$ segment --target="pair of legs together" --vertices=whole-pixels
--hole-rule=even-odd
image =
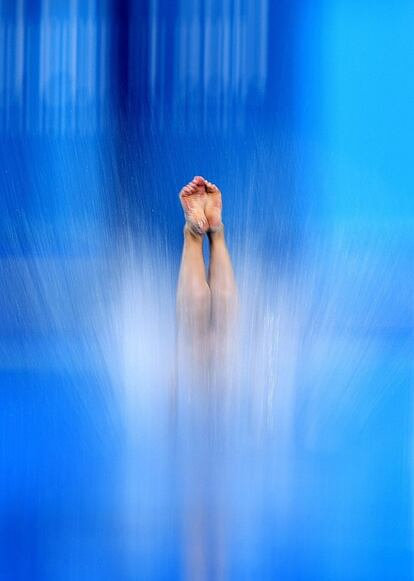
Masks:
[[[225,239],[222,217],[222,198],[220,190],[213,184],[202,177],[197,176],[180,191],[180,199],[184,212],[186,222],[184,230],[184,243],[177,292],[177,314],[180,334],[191,340],[194,360],[205,360],[212,349],[220,349],[224,346],[235,315],[237,298],[237,290],[231,261]],[[210,255],[208,273],[206,273],[203,251],[203,241],[205,236],[209,237]]]
[[[222,198],[220,190],[213,184],[198,175],[180,191],[180,200],[185,214],[184,241],[177,293],[177,307],[180,360],[188,374],[184,374],[201,409],[193,410],[190,423],[189,440],[185,446],[190,460],[184,469],[186,497],[185,503],[186,509],[184,522],[186,543],[185,554],[186,578],[192,581],[204,581],[209,578],[226,579],[226,517],[221,501],[219,484],[222,471],[217,465],[218,452],[209,448],[217,429],[217,417],[209,415],[211,411],[212,397],[211,389],[203,389],[207,384],[210,388],[218,380],[220,386],[232,342],[232,329],[237,307],[237,290],[231,261],[225,240],[224,229],[222,222]],[[204,259],[203,242],[207,236],[209,244],[209,265],[207,271]],[[198,458],[204,459],[198,464]]]

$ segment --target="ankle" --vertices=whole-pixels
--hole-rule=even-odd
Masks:
[[[186,222],[183,232],[184,236],[184,238],[186,241],[203,243],[204,234],[197,231],[188,223]]]
[[[219,227],[213,230],[209,230],[208,235],[210,242],[213,243],[216,241],[220,241],[224,240],[224,226],[222,223]]]

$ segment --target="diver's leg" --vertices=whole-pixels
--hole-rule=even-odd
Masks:
[[[202,339],[207,335],[210,323],[211,309],[211,293],[206,278],[205,267],[203,253],[203,236],[195,233],[187,224],[184,229],[184,242],[177,291],[177,312],[178,322],[180,330],[190,334],[195,338]]]
[[[208,227],[208,223],[204,211],[206,196],[204,178],[196,177],[180,191],[180,200],[184,211],[186,222],[184,230],[184,243],[177,292],[177,316],[180,336],[185,332],[185,337],[188,341],[188,346],[205,353],[205,349],[200,349],[200,342],[205,340],[209,330],[211,311],[211,294],[207,281],[203,253],[203,237]]]
[[[224,229],[221,216],[222,206],[221,192],[215,185],[210,182],[206,181],[206,187],[207,199],[205,207],[205,211],[206,217],[209,223],[210,259],[208,283],[211,291],[212,313],[212,324],[213,330],[224,331],[229,329],[234,320],[237,307],[237,289],[231,260],[225,239]]]
[[[212,300],[212,326],[214,330],[224,331],[228,329],[234,321],[237,308],[237,289],[231,260],[225,240],[224,229],[222,227],[219,231],[209,233],[210,247],[209,284]]]

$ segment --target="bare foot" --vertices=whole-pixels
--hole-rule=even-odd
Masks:
[[[208,222],[210,232],[216,232],[222,229],[222,197],[221,192],[216,185],[206,180],[204,180],[207,197],[204,209],[206,218]]]
[[[201,176],[196,176],[193,180],[183,187],[179,195],[184,212],[186,221],[190,229],[195,233],[201,235],[205,234],[209,227],[209,225],[204,209],[207,201],[206,186],[205,180]]]

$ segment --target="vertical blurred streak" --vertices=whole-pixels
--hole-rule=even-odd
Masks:
[[[178,66],[178,81],[175,107],[176,105],[176,117],[180,116],[180,105],[182,105],[183,111],[182,117],[186,125],[187,121],[187,118],[189,102],[188,87],[187,62],[187,52],[188,32],[188,28],[183,21],[182,15],[178,22],[178,60],[177,58]]]
[[[6,125],[7,110],[8,104],[8,94],[7,75],[7,71],[8,29],[8,25],[7,20],[4,22],[2,22],[1,31],[1,47],[2,51],[0,57],[1,81],[0,89],[1,93],[2,100],[1,107],[1,125],[3,130]]]
[[[96,19],[95,15],[92,15],[92,9],[89,14],[86,28],[87,40],[86,68],[87,84],[87,102],[88,122],[91,132],[95,130],[96,107],[94,105],[96,102],[96,66],[95,49],[97,40],[96,31]]]
[[[159,117],[160,129],[162,130],[164,125],[165,111],[165,103],[166,97],[165,97],[167,81],[166,74],[167,65],[166,58],[166,24],[163,20],[160,25],[159,44],[159,53],[160,57],[158,61],[159,63],[159,77],[160,81],[159,83],[158,98],[156,102],[157,108],[159,112]]]
[[[88,40],[87,47],[87,79],[88,95],[91,100],[94,100],[95,96],[96,80],[96,68],[95,49],[97,40],[96,33],[96,15],[93,10],[94,6],[94,0],[89,0],[89,10],[87,24],[87,36]]]
[[[217,57],[216,64],[218,73],[217,74],[217,113],[218,125],[221,130],[222,128],[222,116],[223,82],[222,58],[223,44],[223,15],[220,10],[219,16],[217,22],[217,36],[216,40],[217,44]]]
[[[199,121],[202,125],[203,129],[205,129],[205,125],[203,122],[203,116],[204,104],[206,96],[203,83],[204,73],[205,45],[205,30],[206,20],[205,1],[199,1],[198,21],[199,37],[198,41],[200,53],[199,54],[199,60],[198,65],[199,69],[198,82],[198,89],[199,103],[197,104],[198,108],[198,115]]]
[[[58,118],[56,124],[56,131],[61,137],[62,133],[63,120],[66,112],[65,101],[66,76],[65,59],[66,50],[65,39],[65,20],[59,21],[57,42],[59,47],[57,53],[58,56],[56,65],[57,77],[57,97],[56,108],[58,112]]]
[[[178,109],[177,104],[177,100],[181,90],[180,81],[180,65],[179,67],[180,59],[180,19],[178,15],[173,32],[174,56],[172,66],[174,80],[175,80],[171,97],[171,120],[174,129],[176,125]]]
[[[115,207],[113,214],[116,223],[115,229],[124,228],[127,217],[135,216],[136,212],[141,210],[143,199],[139,196],[130,196],[131,180],[131,170],[125,162],[131,157],[130,139],[135,137],[137,130],[149,127],[149,104],[153,89],[158,90],[157,78],[151,88],[151,49],[152,35],[151,22],[154,18],[154,3],[150,0],[141,0],[137,2],[126,0],[111,0],[111,27],[108,33],[110,37],[110,52],[111,82],[110,105],[112,113],[111,122],[115,135],[115,139],[113,144],[119,188],[113,199]],[[157,29],[156,40],[157,49],[161,45],[159,54],[166,53],[170,48],[167,44],[162,51],[164,20]],[[143,159],[138,158],[139,152],[135,149],[134,156],[135,167],[145,167]],[[160,6],[160,18],[166,18]],[[142,150],[145,146],[146,138],[143,138]],[[157,61],[155,69],[163,64]],[[158,7],[163,3],[156,3],[158,19]]]
[[[129,89],[128,98],[130,109],[130,113],[139,125],[148,119],[148,115],[150,98],[152,90],[151,73],[153,53],[152,44],[155,41],[158,45],[158,38],[153,39],[153,35],[152,22],[155,22],[154,8],[152,6],[152,0],[140,0],[140,2],[130,2],[129,11],[129,15],[128,34],[130,38],[129,45]],[[156,17],[158,20],[163,10],[158,10],[159,0],[156,7]]]
[[[24,0],[18,0],[17,5],[17,20],[16,43],[16,54],[15,77],[15,82],[16,98],[18,109],[18,129],[22,131],[23,125],[23,103],[24,87],[23,83],[24,79],[25,39],[24,14]]]
[[[158,19],[157,0],[151,0],[150,5],[150,58],[149,62],[150,98],[152,103],[154,103],[156,99],[156,90],[158,78],[157,71],[157,67],[159,62],[158,47],[159,49],[158,34]]]
[[[86,40],[85,27],[85,23],[81,15],[81,9],[79,6],[79,11],[76,18],[77,36],[76,66],[77,72],[77,77],[76,82],[77,86],[76,95],[76,102],[75,106],[77,110],[75,132],[78,133],[82,132],[85,120],[84,115],[85,91],[84,92],[85,74],[85,46]]]
[[[201,96],[200,94],[202,90],[201,85],[201,75],[202,71],[201,62],[202,57],[201,34],[201,26],[199,18],[197,18],[197,13],[194,13],[192,21],[192,26],[189,49],[191,73],[192,89],[192,116],[191,116],[193,123],[197,124],[199,102]]]
[[[39,109],[38,112],[38,121],[37,126],[40,132],[42,132],[44,128],[44,117],[45,113],[44,98],[46,89],[47,65],[48,44],[47,39],[48,32],[47,25],[47,11],[48,1],[44,0],[41,5],[40,26],[39,60],[40,62],[39,73],[38,96]]]
[[[47,119],[46,132],[50,133],[54,136],[58,116],[57,103],[58,89],[54,77],[54,72],[56,68],[56,60],[58,60],[59,46],[58,42],[59,36],[59,22],[52,13],[49,20],[49,49],[47,53],[47,61],[48,71],[46,88],[47,96],[45,103]]]
[[[253,28],[255,31],[257,24],[254,12],[252,15],[252,20],[248,19],[249,14],[241,21],[240,42],[240,73],[239,85],[240,105],[244,107],[246,104],[247,88],[250,81],[250,73],[253,72],[250,66],[250,60],[255,58],[257,50],[256,49],[257,43],[256,39],[251,38],[248,34],[249,30],[247,22],[255,24]],[[250,39],[252,42],[248,43]]]
[[[266,74],[268,78],[276,79],[279,81],[266,83],[266,90],[264,94],[265,104],[271,111],[275,123],[289,133],[293,133],[295,121],[294,106],[294,81],[296,74],[295,50],[297,45],[295,36],[296,30],[295,23],[300,4],[297,0],[280,0],[276,2],[270,2],[266,4],[267,14],[267,55]]]
[[[0,125],[2,129],[4,125],[5,104],[6,98],[5,73],[5,62],[6,44],[5,25],[3,19],[0,22],[0,86],[0,97],[1,101],[0,106]]]
[[[207,126],[208,120],[209,91],[209,87],[211,68],[213,46],[211,41],[212,31],[212,23],[211,4],[206,0],[206,7],[204,17],[203,61],[202,74],[202,93],[203,95],[202,104],[203,126],[204,130]]]
[[[236,29],[235,31],[236,23],[236,0],[231,0],[230,4],[229,21],[229,98],[228,105],[229,125],[232,123],[234,112],[235,78],[235,47]]]
[[[173,100],[173,106],[172,113],[173,117],[174,129],[178,129],[179,124],[181,124],[184,117],[181,113],[181,101],[184,109],[185,105],[185,99],[186,97],[184,89],[183,60],[183,49],[184,37],[182,13],[178,9],[176,17],[176,21],[174,33],[174,42],[175,46],[174,57],[174,77],[176,80],[174,87]]]
[[[61,117],[60,120],[59,131],[60,135],[66,135],[68,108],[68,75],[64,74],[60,83],[61,87],[60,102]],[[68,58],[69,52],[68,47],[69,29],[68,22],[62,22],[61,41],[61,59],[59,65],[60,69],[66,73],[69,67]]]
[[[5,65],[5,76],[6,88],[5,93],[6,97],[5,118],[5,123],[6,131],[9,131],[10,107],[10,97],[11,77],[11,65],[12,45],[13,41],[12,37],[13,33],[13,25],[7,22],[6,27],[6,42]]]
[[[99,46],[98,44],[99,60],[98,80],[99,86],[99,114],[98,118],[99,122],[99,126],[102,130],[104,126],[105,116],[107,112],[106,107],[106,101],[105,101],[108,84],[107,83],[107,63],[108,57],[107,48],[108,36],[106,23],[102,15],[99,26]]]
[[[54,110],[49,106],[53,101],[53,84],[51,81],[51,76],[53,68],[53,60],[55,56],[55,52],[53,44],[53,36],[54,32],[53,23],[53,18],[50,13],[50,0],[44,0],[45,10],[46,33],[45,40],[45,52],[44,56],[45,62],[45,73],[43,98],[44,116],[44,125],[43,129],[46,133],[50,131],[53,119],[52,115]]]
[[[257,24],[255,16],[257,9],[257,5],[254,5],[254,9],[250,15],[249,11],[249,7],[251,8],[253,5],[245,0],[241,0],[240,11],[239,54],[238,94],[238,105],[240,113],[242,113],[245,105],[244,91],[244,87],[249,81],[249,77],[251,70],[249,67],[249,63],[245,60],[246,53],[247,33],[247,23],[248,21],[250,30],[257,30]],[[254,55],[256,51],[257,41],[251,44],[250,49],[250,56]]]
[[[78,31],[77,15],[78,9],[78,0],[71,0],[70,5],[70,17],[69,21],[70,31],[70,66],[69,71],[71,84],[70,99],[69,101],[71,105],[71,130],[75,133],[77,122],[77,65]]]
[[[25,58],[25,75],[23,88],[24,94],[22,110],[23,126],[23,131],[26,133],[30,131],[31,125],[31,114],[30,116],[32,97],[32,90],[34,82],[35,73],[34,68],[32,65],[33,57],[36,53],[33,47],[35,35],[35,28],[38,35],[38,29],[28,20],[28,24],[26,25]],[[39,62],[37,61],[36,75],[38,72]]]
[[[189,51],[192,38],[193,26],[194,26],[193,22],[194,16],[190,14],[187,21],[184,17],[184,15],[181,16],[181,22],[186,31],[184,48],[185,52],[183,60],[185,66],[184,73],[186,81],[185,85],[186,97],[186,110],[184,113],[185,127],[189,127],[189,119],[190,113],[193,103],[192,79],[191,60],[190,55],[193,54]],[[193,46],[191,50],[195,50]]]
[[[129,0],[114,0],[112,5],[113,7],[113,22],[115,26],[113,42],[113,47],[114,61],[113,65],[115,73],[114,77],[113,92],[114,104],[124,124],[128,110],[128,103],[130,79],[129,77],[130,45],[130,31],[129,27],[130,21],[130,5]]]
[[[234,0],[233,25],[234,29],[233,36],[233,53],[232,57],[233,69],[233,88],[232,103],[231,107],[233,112],[235,124],[237,128],[239,121],[239,89],[240,67],[240,50],[241,14],[241,0]]]
[[[54,24],[52,20],[52,48],[51,55],[52,53],[51,64],[51,103],[49,104],[51,111],[51,131],[54,136],[59,134],[60,117],[62,113],[59,106],[60,104],[60,88],[61,80],[58,67],[61,60],[61,33],[62,25],[61,21],[57,20]]]
[[[230,23],[230,0],[225,0],[223,3],[223,46],[222,59],[223,67],[222,65],[223,75],[223,129],[227,132],[228,124],[228,111],[229,103],[230,81],[230,57],[229,59],[230,51],[231,34]]]
[[[265,92],[267,79],[267,57],[268,35],[268,0],[259,0],[259,32],[258,36],[259,44],[258,64],[259,76],[259,81],[258,88],[262,94]]]

